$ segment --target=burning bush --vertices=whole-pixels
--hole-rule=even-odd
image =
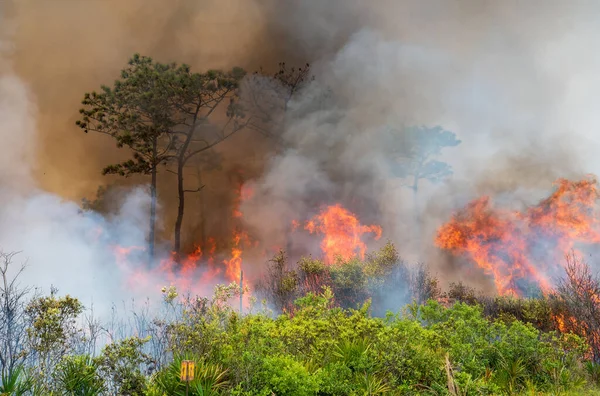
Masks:
[[[473,262],[493,279],[498,294],[525,295],[532,284],[546,293],[552,289],[551,278],[561,274],[561,258],[579,243],[600,243],[600,208],[598,204],[598,185],[594,177],[583,180],[575,181],[561,179],[556,182],[556,189],[549,197],[523,211],[514,211],[499,209],[494,206],[490,197],[482,197],[475,200],[453,216],[451,220],[439,229],[436,241],[438,246],[458,256],[465,257]]]
[[[566,277],[560,281],[555,292],[552,297],[556,305],[556,310],[554,316],[558,329],[564,333],[574,333],[586,339],[590,348],[589,352],[591,360],[600,364],[600,278],[592,273],[588,265],[573,253],[566,256]]]

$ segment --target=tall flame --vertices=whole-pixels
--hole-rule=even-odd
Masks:
[[[600,243],[599,215],[597,202],[599,197],[597,181],[592,177],[579,181],[560,179],[555,183],[556,189],[550,196],[536,205],[521,212],[498,209],[494,207],[489,197],[483,197],[475,200],[453,216],[451,220],[439,228],[436,240],[438,246],[451,252],[455,255],[468,257],[493,278],[498,294],[523,295],[518,283],[523,280],[535,282],[543,291],[547,291],[551,286],[550,278],[555,275],[565,254],[578,243]]]
[[[382,232],[381,226],[376,225],[362,226],[356,216],[340,205],[336,204],[326,208],[312,219],[306,223],[304,228],[311,233],[318,233],[324,235],[321,245],[327,263],[334,263],[338,257],[347,260],[357,256],[363,259],[366,251],[366,245],[361,239],[364,234],[369,233],[375,234],[375,239],[380,239]]]
[[[240,279],[241,273],[243,246],[244,247],[250,246],[250,240],[246,232],[242,231],[240,226],[237,226],[233,236],[233,245],[231,249],[231,258],[223,262],[227,268],[225,273],[228,280],[232,281]],[[233,213],[233,217],[239,219],[243,219],[243,214],[240,208],[243,201],[251,198],[253,194],[253,190],[247,185],[240,183],[237,189],[237,196]]]

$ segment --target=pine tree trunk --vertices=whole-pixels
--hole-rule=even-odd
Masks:
[[[157,166],[156,162],[157,152],[157,140],[158,139],[154,138],[153,143],[153,165],[151,173],[151,184],[150,189],[151,195],[150,218],[150,222],[148,244],[148,250],[149,262],[152,263],[154,259],[155,251],[155,231],[156,217],[157,195]]]
[[[189,130],[185,141],[179,151],[179,154],[177,160],[177,180],[178,202],[178,210],[174,233],[174,245],[173,249],[174,259],[176,263],[181,263],[180,253],[181,255],[181,231],[184,213],[185,198],[184,179],[183,173],[185,164],[189,157],[186,157],[188,148],[192,139],[196,125],[197,119],[195,115],[192,125]]]
[[[183,170],[183,164],[180,162],[178,166],[177,178],[178,186],[178,210],[174,233],[174,245],[173,250],[175,262],[178,263],[180,262],[181,243],[181,231],[184,213],[185,197],[184,185]]]
[[[206,206],[205,202],[204,191],[200,191],[198,196],[200,212],[199,217],[200,239],[201,245],[204,249],[207,245],[206,225],[205,206]],[[197,175],[198,181],[198,185],[201,186],[203,185],[202,173],[199,164],[198,169]]]

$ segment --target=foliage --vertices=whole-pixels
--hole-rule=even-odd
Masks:
[[[67,348],[69,339],[76,331],[75,324],[75,320],[79,314],[83,311],[83,305],[75,298],[68,295],[58,299],[53,292],[49,297],[41,297],[33,300],[26,308],[26,314],[31,318],[31,326],[29,330],[29,337],[33,347],[38,353],[47,353],[53,350]]]
[[[57,291],[53,289],[50,296],[35,298],[26,306],[25,313],[29,319],[30,324],[27,330],[29,347],[36,364],[37,375],[39,376],[39,386],[43,389],[49,388],[54,366],[60,362],[64,356],[71,352],[81,336],[80,331],[76,324],[76,320],[83,310],[83,305],[75,298],[68,295],[60,298],[55,295]]]
[[[269,261],[266,273],[255,286],[255,293],[271,302],[278,312],[290,312],[294,310],[294,300],[309,293],[318,293],[325,287],[329,287],[334,292],[338,306],[355,309],[369,299],[377,300],[378,314],[385,315],[385,307],[392,306],[396,309],[400,305],[397,300],[408,301],[411,293],[421,293],[424,299],[437,297],[437,290],[421,290],[422,286],[414,283],[408,286],[411,271],[400,258],[395,247],[391,242],[387,242],[382,248],[375,252],[367,254],[364,261],[356,257],[348,260],[339,259],[334,265],[327,265],[321,260],[310,257],[303,257],[294,265],[290,265],[284,251],[281,251]],[[414,279],[421,279],[424,275],[437,288],[437,282],[427,274],[419,275],[418,269]],[[395,300],[392,304],[388,304],[388,300]]]
[[[447,308],[432,300],[423,305],[415,304],[411,314],[389,314],[385,319],[371,317],[369,303],[356,310],[336,307],[337,299],[328,287],[320,294],[310,294],[296,300],[294,312],[285,313],[274,319],[258,314],[240,318],[233,312],[229,312],[229,320],[220,320],[207,336],[219,349],[212,348],[211,353],[198,357],[198,361],[211,362],[227,369],[233,394],[353,394],[357,392],[371,394],[432,391],[447,389],[450,382],[456,394],[488,394],[519,392],[533,386],[540,390],[575,389],[582,384],[583,373],[580,366],[586,346],[582,339],[573,335],[557,336],[553,333],[541,333],[531,325],[515,320],[509,323],[486,319],[480,306],[457,303]],[[444,372],[446,353],[451,380]]]
[[[182,314],[179,321],[169,324],[168,331],[170,347],[173,352],[184,353],[189,353],[204,357],[212,357],[219,354],[219,343],[225,338],[221,328],[238,319],[228,303],[234,297],[239,296],[239,286],[234,283],[227,285],[216,285],[214,297],[210,298],[186,298],[182,303]],[[172,289],[166,298],[174,299],[177,295]]]
[[[141,368],[146,368],[148,372],[152,372],[153,359],[142,351],[142,347],[150,338],[142,339],[136,337],[130,337],[119,341],[111,343],[104,347],[102,353],[96,360],[99,371],[103,377],[108,379],[109,389],[110,394],[119,395],[138,396],[143,395],[146,388],[146,377]]]
[[[261,370],[256,380],[257,389],[262,389],[261,393],[272,394],[315,395],[319,388],[318,379],[310,373],[306,367],[300,362],[288,355],[276,355],[274,356],[266,356],[263,361]]]
[[[164,303],[173,314],[160,319],[166,342],[165,356],[152,356],[145,349],[151,338],[131,337],[113,340],[95,357],[78,354],[76,347],[81,331],[75,320],[82,311],[80,302],[68,296],[59,298],[53,290],[50,296],[33,298],[26,308],[31,350],[25,360],[29,366],[4,373],[0,390],[6,394],[25,395],[184,395],[187,387],[191,395],[267,395],[277,394],[322,395],[444,394],[457,395],[534,394],[592,394],[600,377],[597,363],[589,360],[589,336],[552,327],[554,314],[567,312],[561,295],[533,298],[484,298],[465,285],[454,283],[446,293],[440,292],[437,280],[422,266],[410,270],[400,259],[392,244],[387,244],[381,250],[367,255],[365,260],[352,260],[328,266],[311,258],[304,258],[294,267],[288,267],[283,252],[275,258],[275,265],[286,265],[278,274],[293,272],[296,280],[290,309],[274,317],[268,310],[242,316],[229,304],[239,296],[239,286],[235,284],[217,286],[212,297],[186,297],[173,287],[163,287]],[[372,300],[394,274],[409,274],[406,287],[413,302],[402,311],[373,316]],[[179,380],[181,360],[194,360],[196,378],[188,384]],[[305,292],[302,285],[311,279],[320,292]],[[418,301],[427,293],[437,295],[437,300]],[[167,363],[157,368],[160,358]]]
[[[54,377],[55,386],[61,394],[76,396],[95,396],[101,394],[104,389],[104,380],[99,376],[98,367],[94,359],[88,356],[66,356],[58,366],[57,370]]]
[[[186,383],[180,380],[180,369],[182,360],[190,360],[195,361],[194,380],[189,383],[189,395],[207,396],[216,394],[227,387],[228,383],[226,379],[227,370],[222,368],[220,365],[206,362],[197,356],[189,355],[176,355],[171,363],[157,374],[154,378],[155,383],[158,391],[170,395],[186,395]]]
[[[1,381],[0,386],[0,395],[22,396],[27,394],[33,388],[33,382],[31,377],[29,377],[22,366],[15,366],[12,370],[3,372],[0,378]]]

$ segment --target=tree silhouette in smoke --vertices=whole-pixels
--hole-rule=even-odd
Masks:
[[[414,199],[415,223],[419,224],[418,192],[421,180],[426,180],[432,183],[439,183],[450,177],[453,173],[451,165],[436,159],[445,148],[458,146],[462,141],[457,138],[455,133],[444,129],[440,126],[431,127],[421,126],[413,126],[399,129],[392,128],[388,129],[389,143],[387,147],[388,155],[393,158],[392,171],[394,175],[405,180],[403,186],[412,190]]]
[[[299,93],[303,91],[314,79],[308,62],[304,67],[288,67],[285,62],[280,62],[277,71],[271,75],[262,69],[252,74],[244,84],[243,95],[244,104],[255,116],[252,122],[248,124],[249,127],[275,142],[279,148],[288,146],[284,134],[289,116],[290,104]]]

